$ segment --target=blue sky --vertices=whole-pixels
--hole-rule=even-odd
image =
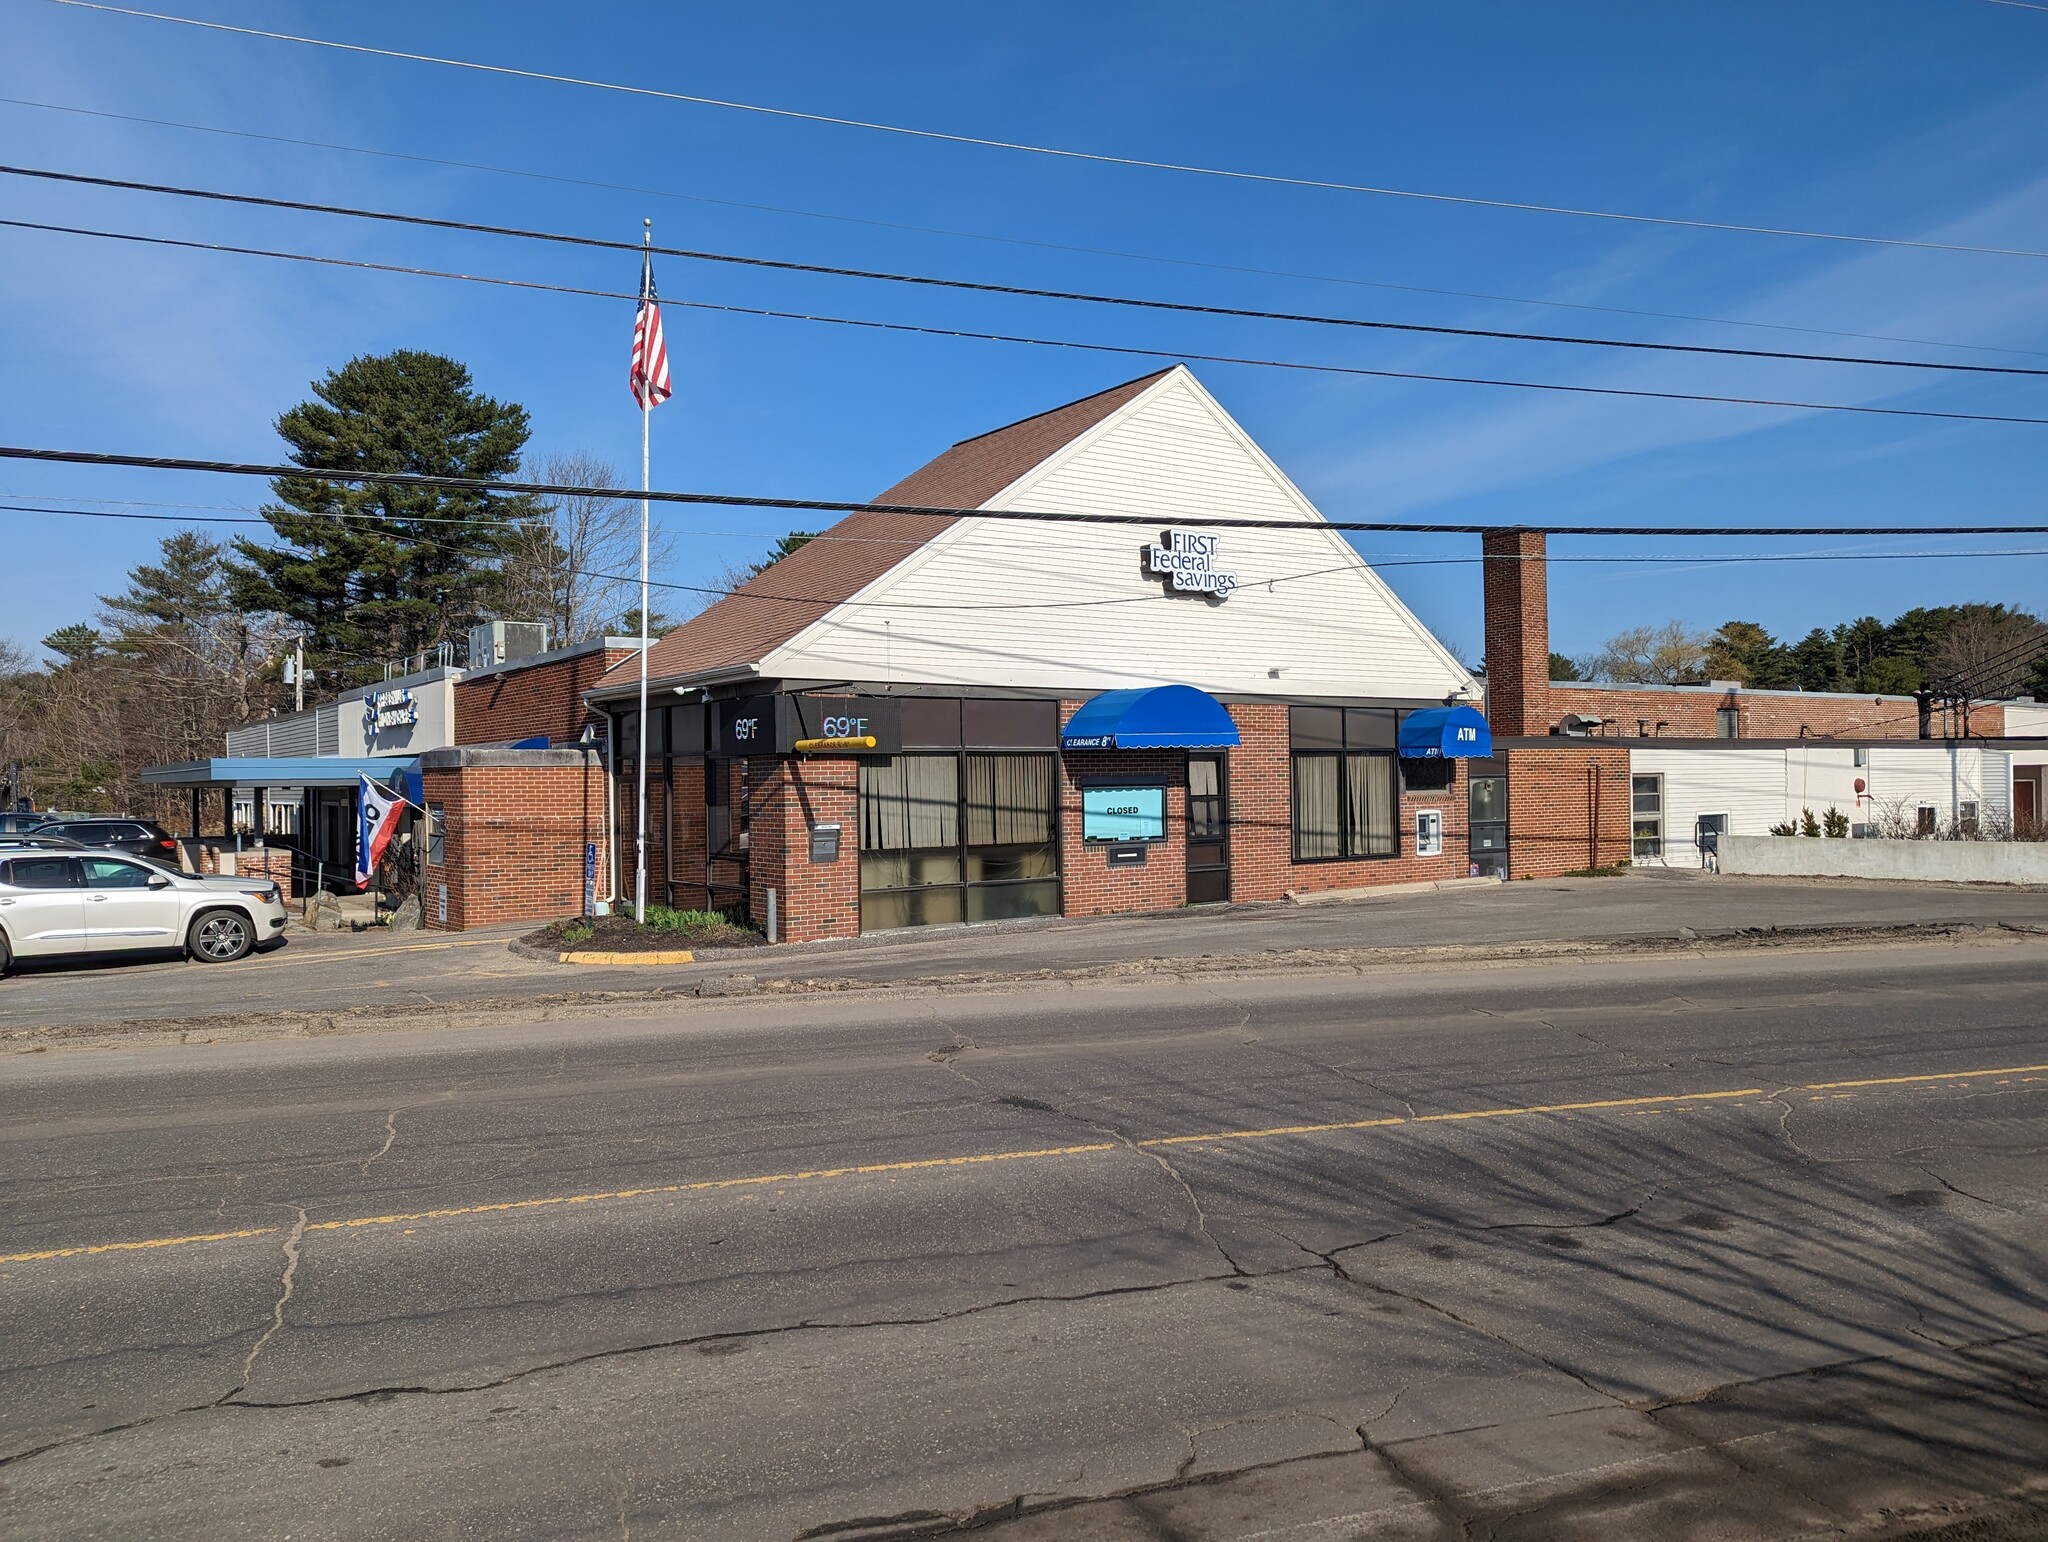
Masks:
[[[164,0],[190,16],[860,118],[1141,157],[1687,218],[2048,250],[2048,14],[1979,0],[1826,0],[1654,5],[1161,4],[676,6]],[[1092,165],[337,53],[20,0],[0,0],[0,96],[661,189],[655,197],[0,104],[0,134],[11,162],[634,239],[647,214],[660,241],[783,257],[1219,303],[1477,326],[2048,366],[2048,261],[1631,225]],[[638,422],[624,383],[631,305],[0,229],[0,440],[263,461],[281,455],[270,422],[349,356],[417,346],[462,358],[485,390],[530,408],[534,451],[591,450],[634,473]],[[1542,393],[1197,364],[1205,383],[1330,517],[1642,524],[2041,522],[2048,429]],[[654,419],[657,485],[813,497],[869,497],[951,442],[1154,368],[1156,361],[668,310],[678,394]],[[663,297],[1381,368],[2048,417],[2048,381],[1415,338],[932,292],[666,261]],[[1758,552],[2048,549],[2042,537],[1981,541],[1566,541],[1556,554],[1643,559],[1553,567],[1553,642],[1574,653],[1635,622],[1757,620],[1784,636],[1859,614],[1976,597],[2048,608],[2048,557],[1703,565],[1700,558]],[[630,257],[7,180],[7,216],[625,290],[636,280]],[[0,633],[27,642],[88,613],[173,526],[0,514]],[[1360,538],[1422,617],[1469,659],[1479,651],[1478,585],[1471,537]],[[235,479],[2,464],[0,491],[34,500],[254,506],[263,489]],[[665,514],[685,584],[761,551],[800,518],[692,509]],[[2030,351],[2031,357],[1418,294],[1399,284]],[[905,225],[1316,276],[1287,278],[892,228]]]

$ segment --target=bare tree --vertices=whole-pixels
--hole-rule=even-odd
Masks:
[[[557,646],[579,642],[614,631],[639,604],[639,508],[633,500],[589,495],[567,495],[543,500],[541,517],[519,523],[503,560],[504,594],[499,610],[508,619],[547,621]],[[579,451],[548,456],[539,467],[538,480],[553,484],[590,487],[617,486],[616,468],[592,454]],[[656,528],[650,532],[650,572],[657,578],[673,557],[673,541]]]
[[[1588,663],[1588,671],[1595,679],[1635,683],[1670,684],[1696,683],[1705,680],[1709,638],[1686,628],[1682,622],[1674,620],[1659,626],[1640,626],[1617,633]]]
[[[2039,654],[2048,647],[2048,627],[2032,616],[1998,607],[1970,606],[1948,628],[1929,656],[1928,678],[1931,684],[1957,689],[1980,699],[1999,699],[2024,692]]]

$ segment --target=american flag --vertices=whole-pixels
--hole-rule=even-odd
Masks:
[[[645,409],[665,401],[671,394],[670,372],[651,266],[651,256],[644,256],[641,298],[636,319],[629,384],[636,401]]]

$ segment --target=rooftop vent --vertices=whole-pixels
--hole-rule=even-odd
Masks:
[[[537,656],[548,651],[550,643],[550,628],[547,623],[530,622],[493,621],[472,627],[469,634],[469,668],[476,669]]]

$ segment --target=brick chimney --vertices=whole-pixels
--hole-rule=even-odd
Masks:
[[[1486,713],[1495,736],[1545,735],[1551,730],[1545,536],[1542,532],[1510,527],[1487,531],[1482,535]]]

